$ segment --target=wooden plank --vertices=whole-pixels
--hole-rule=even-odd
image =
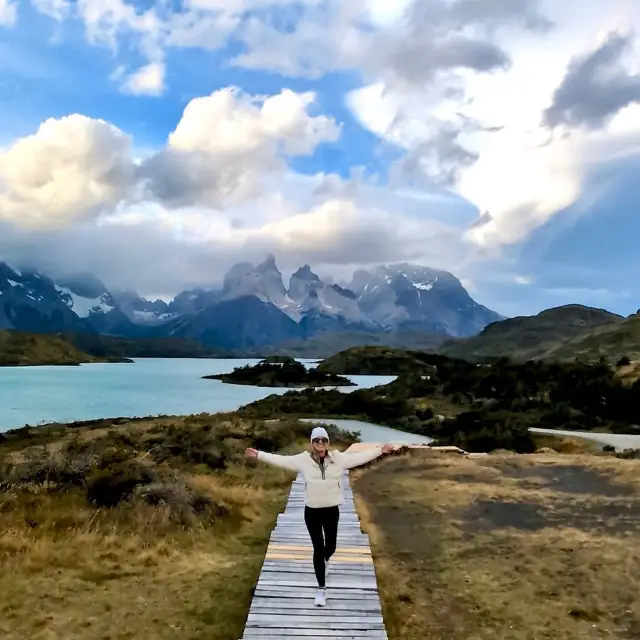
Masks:
[[[306,600],[287,599],[267,597],[255,597],[250,611],[265,611],[269,612],[280,611],[305,611],[308,615],[310,612],[321,614],[328,609],[315,607],[312,603]],[[379,601],[371,597],[364,599],[349,599],[341,597],[331,601],[331,611],[338,613],[357,611],[361,613],[380,613],[381,609]]]
[[[348,473],[344,475],[343,496],[336,552],[331,561],[331,570],[327,578],[327,607],[314,607],[313,602],[317,588],[312,559],[312,547],[304,521],[305,494],[303,482],[299,476],[293,483],[285,510],[278,518],[271,536],[260,576],[256,585],[242,640],[278,638],[289,640],[296,638],[307,640],[315,638],[368,639],[387,640],[377,588],[376,575],[367,535],[362,532],[349,483]]]
[[[291,638],[339,638],[342,640],[366,639],[387,640],[387,636],[385,631],[381,630],[355,631],[351,632],[342,630],[320,629],[273,629],[265,628],[261,629],[253,628],[243,634],[243,639],[264,638],[269,637],[284,638],[282,637]]]

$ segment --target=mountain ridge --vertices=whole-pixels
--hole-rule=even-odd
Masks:
[[[507,357],[514,360],[543,359],[556,358],[560,359],[573,358],[582,355],[589,357],[594,351],[583,345],[584,341],[615,332],[633,317],[626,318],[603,309],[599,309],[577,304],[568,304],[544,310],[536,315],[510,318],[487,325],[480,333],[471,337],[444,341],[438,348],[438,352],[448,356],[473,361],[478,361]],[[640,330],[638,336],[639,340],[636,348],[640,347]]]
[[[147,300],[130,289],[110,291],[100,279],[87,272],[55,279],[35,270],[19,271],[0,261],[0,328],[46,333],[83,333],[132,338],[183,338],[200,342],[206,347],[240,350],[256,348],[288,341],[307,340],[326,333],[344,332],[382,335],[400,332],[422,332],[445,336],[470,336],[503,317],[474,301],[457,278],[448,272],[408,263],[381,265],[355,271],[351,283],[335,284],[332,279],[321,279],[307,263],[292,274],[286,287],[274,254],[268,254],[264,261],[256,265],[246,262],[237,263],[225,274],[221,288],[182,290],[169,302]]]

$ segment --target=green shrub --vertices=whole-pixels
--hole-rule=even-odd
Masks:
[[[128,461],[109,465],[90,477],[87,482],[87,499],[98,507],[114,507],[124,500],[132,496],[136,488],[141,485],[147,485],[159,481],[158,475],[152,470],[135,461]]]

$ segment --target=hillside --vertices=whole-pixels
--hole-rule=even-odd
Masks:
[[[567,305],[546,310],[534,316],[515,317],[490,324],[476,336],[446,341],[437,348],[438,352],[453,357],[474,361],[507,357],[519,361],[549,358],[573,358],[579,354],[591,356],[598,355],[614,345],[633,346],[636,335],[640,338],[640,329],[635,334],[628,326],[620,336],[617,331],[626,323],[623,317],[604,310],[577,305]],[[640,339],[634,344],[640,351]]]
[[[436,354],[407,352],[403,361],[401,354],[393,353],[384,360],[358,358],[348,365],[348,354],[324,361],[333,368],[350,370],[365,363],[381,363],[376,371],[389,372],[400,363],[410,369],[388,384],[367,389],[358,389],[347,394],[331,390],[305,390],[270,396],[241,408],[241,415],[263,419],[284,415],[315,418],[324,417],[352,417],[398,428],[434,438],[441,444],[453,444],[469,451],[487,452],[501,447],[527,454],[535,450],[535,443],[529,431],[529,427],[636,434],[640,433],[640,381],[631,384],[619,377],[616,369],[601,363],[530,361],[526,363],[515,363],[505,359],[484,366]],[[436,371],[425,376],[425,366]]]
[[[197,341],[180,338],[147,338],[135,339],[84,333],[82,334],[64,334],[66,338],[78,348],[92,356],[100,358],[201,358],[236,357],[232,352],[219,349],[205,347]]]
[[[433,357],[425,353],[375,346],[365,346],[344,350],[326,359],[318,365],[317,369],[324,372],[345,375],[401,375],[407,373],[433,374],[438,369],[434,366],[424,361]]]
[[[46,335],[0,330],[0,366],[58,365],[77,365],[83,363],[102,361],[113,361],[113,358],[97,358],[82,351],[63,337],[55,335]]]
[[[403,349],[411,349],[427,351],[436,350],[447,337],[439,334],[423,331],[373,332],[337,331],[325,331],[309,338],[284,341],[278,344],[256,348],[250,352],[260,356],[272,354],[284,354],[292,357],[307,358],[327,358],[341,351],[355,347],[376,346]]]
[[[610,362],[614,362],[625,356],[633,360],[640,360],[640,314],[634,314],[623,320],[603,325],[593,329],[579,339],[568,344],[560,345],[555,353],[558,358],[581,357],[593,360],[603,356]]]

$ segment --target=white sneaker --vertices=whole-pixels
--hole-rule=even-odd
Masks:
[[[329,560],[328,559],[325,563],[325,581],[328,577],[330,572],[330,568],[331,564]]]
[[[314,603],[315,606],[322,607],[326,606],[326,588],[318,588]]]

